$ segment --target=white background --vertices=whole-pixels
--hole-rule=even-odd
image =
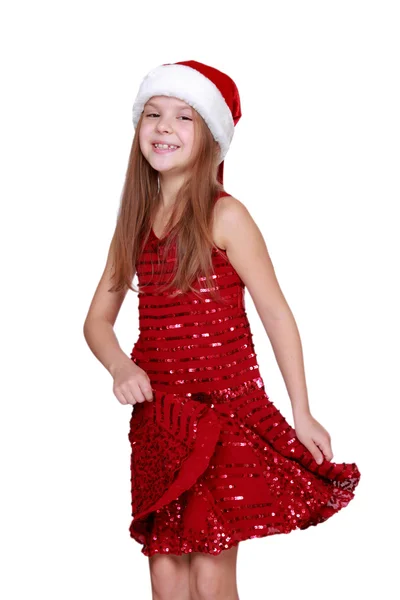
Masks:
[[[399,203],[399,7],[397,2],[344,1],[260,2],[94,2],[90,1],[3,3],[1,10],[1,232],[2,258],[1,497],[2,597],[6,599],[151,599],[148,560],[128,532],[131,514],[128,427],[132,406],[121,406],[112,392],[112,379],[85,344],[81,327],[103,268],[114,226],[133,135],[131,107],[144,74],[161,63],[195,59],[227,72],[239,86],[243,113],[225,161],[225,189],[246,205],[264,235],[282,289],[295,317],[302,340],[311,410],[331,435],[335,462],[356,462],[362,475],[354,500],[338,514],[319,526],[241,543],[238,556],[238,586],[241,600],[376,597],[378,593],[388,600],[399,596],[394,562],[398,544],[399,264],[399,220],[394,215]],[[267,336],[247,291],[246,305],[262,375],[269,397],[293,425],[290,401]],[[122,348],[128,355],[138,335],[137,295],[129,291],[115,327]]]

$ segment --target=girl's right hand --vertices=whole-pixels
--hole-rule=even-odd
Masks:
[[[114,380],[113,387],[113,392],[120,403],[124,405],[129,404],[133,405],[138,402],[153,401],[153,395],[150,380],[146,372],[134,363],[131,359],[128,359],[113,369],[111,373]]]

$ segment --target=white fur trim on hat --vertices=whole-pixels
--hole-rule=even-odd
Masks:
[[[149,72],[143,80],[133,106],[132,115],[135,129],[139,120],[145,104],[151,97],[161,95],[179,98],[191,106],[202,116],[212,133],[215,140],[219,143],[221,150],[220,163],[225,158],[234,134],[234,123],[231,111],[219,89],[210,79],[195,69],[185,65],[174,64],[159,66]]]

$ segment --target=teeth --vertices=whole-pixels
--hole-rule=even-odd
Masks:
[[[155,147],[162,149],[166,149],[171,148],[169,149],[176,148],[178,147],[176,146],[164,144],[155,144],[154,143]]]

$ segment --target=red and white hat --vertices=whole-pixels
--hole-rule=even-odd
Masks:
[[[236,84],[228,75],[215,68],[196,61],[191,60],[174,63],[163,64],[150,71],[143,79],[133,106],[132,115],[135,129],[139,120],[145,104],[152,96],[161,95],[179,98],[194,108],[206,122],[214,138],[219,144],[221,149],[218,176],[219,181],[223,184],[223,162],[228,150],[234,134],[234,128],[241,116],[241,109],[239,93]]]

